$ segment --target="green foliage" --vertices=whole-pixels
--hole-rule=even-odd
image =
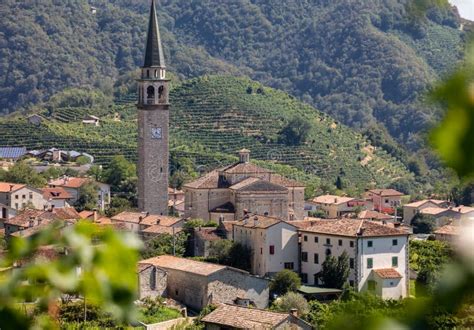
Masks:
[[[290,292],[296,292],[301,285],[301,280],[299,276],[294,272],[290,270],[285,269],[276,274],[272,280],[270,284],[270,292],[278,296],[282,296]]]
[[[160,298],[154,299],[148,298],[143,301],[143,306],[139,309],[139,313],[138,320],[146,324],[152,324],[166,321],[177,318],[182,317],[181,313],[178,310],[164,306],[162,301]]]
[[[79,165],[85,165],[90,163],[91,161],[89,157],[83,156],[81,156],[76,159],[76,163]]]
[[[111,198],[111,199],[109,208],[106,210],[107,216],[112,217],[124,211],[131,210],[133,207],[129,200],[125,198],[116,196],[115,196]]]
[[[309,305],[305,298],[300,294],[293,292],[289,292],[275,300],[271,308],[272,309],[277,311],[289,313],[291,310],[296,309],[298,312],[299,316],[305,316],[309,311]]]
[[[330,256],[326,257],[326,258],[322,265],[322,269],[318,277],[322,280],[324,287],[331,288],[342,289],[348,278],[350,270],[349,267],[349,259],[348,255],[345,251],[338,257]]]
[[[88,322],[93,322],[94,326],[101,327],[107,327],[111,328],[116,326],[116,321],[110,313],[106,313],[97,306],[95,305],[87,304],[85,307],[83,302],[69,302],[60,306],[59,313],[59,322],[62,327],[67,327],[68,324],[81,323],[85,320]]]
[[[429,215],[421,214],[422,213],[415,215],[415,216],[412,221],[413,231],[416,234],[432,234],[436,226],[436,220],[433,216]]]
[[[0,325],[13,329],[26,329],[38,322],[50,322],[41,315],[45,315],[48,308],[56,303],[62,294],[79,295],[87,298],[88,303],[100,307],[103,312],[111,314],[113,318],[119,322],[133,320],[135,311],[134,302],[137,288],[136,275],[136,265],[138,258],[139,241],[129,234],[119,234],[110,229],[99,228],[90,223],[82,222],[65,228],[57,223],[27,239],[21,238],[13,238],[10,243],[8,252],[0,259],[0,267],[5,268],[22,261],[24,265],[13,272],[2,272],[0,279]],[[54,245],[59,254],[54,261],[33,260],[40,246]],[[38,311],[31,315],[20,313],[14,303],[34,300],[38,298]],[[80,273],[76,273],[78,268],[82,269]],[[67,248],[68,253],[61,253]]]
[[[114,191],[123,191],[119,188],[125,181],[137,176],[135,164],[130,162],[122,155],[118,155],[113,158],[104,174],[107,183],[111,185]]]
[[[181,232],[174,235],[168,234],[161,234],[151,239],[147,240],[144,244],[144,248],[140,254],[142,259],[145,259],[162,255],[173,255],[174,251],[176,256],[183,256],[186,250],[186,245],[188,234]]]
[[[98,208],[98,187],[96,183],[91,181],[86,183],[79,188],[78,193],[78,198],[74,205],[76,209],[80,211],[87,210],[93,210]]]
[[[279,134],[280,141],[285,144],[289,146],[293,146],[300,145],[303,143],[305,143],[308,138],[311,128],[310,123],[306,120],[300,117],[292,118],[289,123],[283,128]]]
[[[452,261],[454,253],[451,247],[444,242],[438,241],[428,241],[410,240],[409,247],[410,268],[416,271],[424,269],[433,269],[440,270],[443,266]]]
[[[0,181],[15,183],[27,184],[38,188],[46,186],[47,181],[44,177],[39,174],[30,166],[24,162],[16,162],[8,171],[4,171],[0,168]]]

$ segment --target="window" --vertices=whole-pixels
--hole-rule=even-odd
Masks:
[[[307,283],[308,281],[308,277],[306,273],[302,273],[301,276],[301,280],[303,283]]]
[[[15,199],[19,199],[19,195],[15,195]]]
[[[147,98],[150,99],[154,99],[155,95],[155,90],[153,86],[149,86],[147,89]]]
[[[341,246],[343,245],[343,242],[340,238],[338,241],[338,245]]]
[[[319,254],[315,253],[314,256],[314,262],[315,264],[319,264]]]
[[[332,252],[331,249],[326,249],[326,254],[325,252],[326,256],[327,257],[331,256]]]
[[[22,195],[22,199],[26,199],[26,195]]]
[[[305,242],[308,241],[308,236],[306,235],[305,234],[303,238]]]
[[[373,241],[368,241],[367,244],[369,248],[373,247]]]
[[[270,255],[274,255],[275,253],[275,249],[274,245],[271,245],[269,248]]]
[[[354,259],[352,258],[349,259],[350,268],[353,269],[354,269]]]
[[[368,283],[368,290],[371,291],[375,291],[376,287],[376,282],[372,280],[369,280]]]
[[[350,247],[353,248],[354,246],[354,241],[350,241]]]
[[[389,204],[387,203],[389,203],[389,199],[385,199],[385,203]]]
[[[317,236],[315,237],[314,238],[314,242],[317,243],[319,242],[319,240]]]
[[[352,280],[350,280],[349,283],[351,287],[354,287],[354,281]]]
[[[392,241],[392,245],[395,246],[399,245],[398,244],[398,239],[393,239]]]
[[[398,267],[398,257],[392,257],[392,267]]]
[[[15,203],[15,209],[17,209],[18,211],[19,207],[18,203]]]
[[[284,263],[284,268],[286,269],[293,270],[294,268],[294,263],[290,262],[286,263]]]
[[[262,256],[263,252],[263,248],[260,248],[260,253]]]
[[[329,238],[326,239],[326,244],[329,245],[331,244],[331,239]]]
[[[307,262],[308,260],[308,256],[307,252],[302,252],[301,256],[301,260],[304,262]]]
[[[368,269],[372,269],[373,267],[373,260],[372,258],[368,258],[367,261],[367,267]]]

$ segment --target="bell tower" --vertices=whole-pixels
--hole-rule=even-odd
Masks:
[[[162,215],[168,215],[169,151],[169,81],[166,77],[166,70],[159,28],[156,11],[155,0],[152,0],[150,14],[144,64],[141,70],[141,76],[138,80],[138,101],[137,106],[138,114],[138,202],[140,210],[151,214]]]

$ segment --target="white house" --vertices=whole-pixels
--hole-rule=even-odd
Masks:
[[[401,205],[401,198],[404,194],[393,189],[373,189],[366,192],[365,196],[368,200],[372,200],[374,210],[385,213],[392,214],[395,212],[397,207]]]
[[[22,184],[9,183],[5,182],[0,182],[0,203],[5,205],[16,210],[21,210],[27,207],[42,210],[45,206],[47,202],[43,197],[43,194],[41,190]]]
[[[242,244],[252,249],[252,258],[251,262],[252,274],[263,276],[270,276],[284,269],[289,269],[298,272],[299,268],[298,235],[297,228],[289,222],[284,221],[280,219],[266,216],[252,215],[233,225],[233,233],[234,241]]]
[[[340,256],[344,251],[348,254],[350,271],[348,283],[359,291],[371,291],[386,299],[390,298],[395,299],[408,296],[409,285],[408,266],[408,233],[392,226],[384,225],[375,222],[364,220],[345,219],[341,220],[324,220],[314,221],[311,227],[300,229],[301,237],[301,275],[303,283],[316,286],[322,284],[317,276],[322,269],[322,264],[327,256]]]
[[[88,115],[86,116],[85,116],[82,122],[84,124],[89,125],[100,126],[100,118],[97,117],[92,115]]]
[[[422,210],[426,208],[431,208],[435,207],[440,208],[448,208],[450,203],[448,201],[431,199],[427,199],[418,201],[403,205],[403,221],[406,225],[410,225],[414,217]]]
[[[316,197],[312,200],[306,201],[305,209],[308,211],[314,211],[321,210],[325,212],[327,218],[338,218],[344,215],[344,214],[353,212],[359,206],[364,206],[364,201],[359,201],[354,198],[350,197],[344,197],[332,195],[324,195]]]

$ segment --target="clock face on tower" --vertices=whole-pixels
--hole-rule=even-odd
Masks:
[[[152,128],[151,129],[151,135],[153,139],[162,139],[162,128],[160,127],[154,127]]]

